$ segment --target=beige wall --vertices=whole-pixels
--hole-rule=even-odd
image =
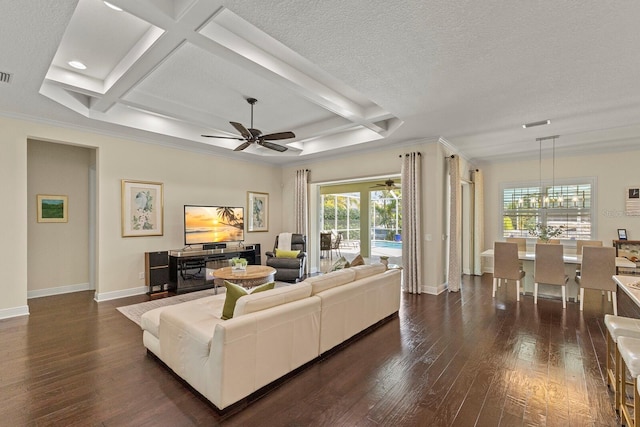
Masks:
[[[424,246],[423,257],[423,274],[422,287],[425,292],[438,293],[444,289],[446,278],[445,264],[446,258],[446,234],[445,202],[446,197],[445,176],[447,172],[445,158],[448,153],[438,141],[430,140],[419,143],[372,152],[348,154],[340,157],[303,163],[283,168],[282,176],[283,186],[283,229],[295,226],[293,211],[293,192],[296,170],[305,168],[310,170],[310,182],[312,188],[316,184],[368,177],[383,177],[400,174],[401,170],[400,154],[415,151],[421,152],[423,160],[422,166],[423,184],[423,210],[422,229]],[[319,230],[310,228],[309,249],[312,267],[320,255],[315,249],[319,246]],[[310,213],[312,226],[318,209],[319,196],[311,191],[311,204]],[[427,235],[431,235],[431,240],[426,240]]]
[[[640,162],[640,151],[628,151],[626,152],[604,152],[590,155],[560,156],[556,158],[555,179],[586,177],[593,177],[597,178],[596,187],[596,232],[594,239],[604,241],[606,245],[612,245],[611,241],[617,237],[617,228],[626,228],[630,239],[640,239],[640,216],[624,216],[625,191],[628,186],[640,186],[640,174],[637,169]],[[500,240],[500,183],[524,181],[538,181],[540,173],[539,160],[535,158],[527,161],[498,162],[482,166],[485,178],[485,249],[491,248],[495,240]],[[543,159],[543,179],[551,179],[550,159]]]
[[[113,298],[144,292],[144,280],[139,278],[139,273],[144,271],[144,252],[183,247],[183,204],[224,204],[246,206],[246,190],[270,193],[270,224],[268,232],[247,233],[246,243],[262,243],[262,252],[271,246],[281,227],[281,168],[223,157],[184,151],[39,123],[0,117],[2,155],[0,159],[0,194],[6,207],[0,210],[0,219],[4,225],[3,243],[0,247],[0,267],[5,275],[0,284],[0,318],[27,313],[27,244],[28,240],[27,139],[67,144],[96,149],[97,201],[97,249],[96,296],[98,300]],[[165,227],[164,236],[127,238],[121,237],[121,214],[120,207],[122,179],[164,182],[164,199]]]
[[[27,285],[29,296],[38,296],[38,291],[57,287],[65,287],[69,290],[89,289],[89,169],[91,162],[91,150],[82,147],[30,140],[27,144],[28,202],[28,264]],[[36,198],[37,194],[62,195],[68,196],[68,223],[38,223],[36,219],[37,213]]]
[[[0,156],[0,198],[4,207],[0,210],[0,224],[2,224],[2,235],[0,247],[0,269],[3,273],[3,277],[0,281],[0,318],[14,316],[28,313],[27,298],[27,163],[26,136],[24,130],[20,127],[14,127],[12,121],[0,118],[0,148],[2,152]]]

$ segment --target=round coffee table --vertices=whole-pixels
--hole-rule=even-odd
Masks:
[[[214,286],[224,286],[224,282],[225,280],[244,287],[249,288],[264,284],[274,280],[276,270],[271,267],[259,265],[248,265],[245,271],[236,271],[232,270],[232,267],[225,267],[213,270]]]

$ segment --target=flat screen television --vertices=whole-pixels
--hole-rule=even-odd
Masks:
[[[244,207],[184,205],[184,235],[185,245],[193,245],[208,244],[222,242],[238,242],[244,240]]]

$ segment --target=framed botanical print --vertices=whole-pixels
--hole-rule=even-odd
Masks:
[[[628,187],[626,192],[625,209],[625,214],[628,216],[640,216],[640,186],[635,186],[633,187]]]
[[[163,183],[139,181],[121,180],[121,209],[122,237],[163,236]]]
[[[269,193],[251,192],[250,190],[247,194],[247,202],[248,212],[247,231],[250,232],[264,232],[268,231],[269,213]]]
[[[64,195],[47,195],[39,194],[37,197],[37,222],[42,223],[64,223],[68,222],[68,196]]]

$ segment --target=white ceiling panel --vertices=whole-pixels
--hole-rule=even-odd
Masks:
[[[0,55],[0,72],[12,74],[11,83],[0,83],[0,115],[61,123],[186,149],[225,154],[260,162],[285,163],[302,159],[335,156],[345,152],[442,138],[471,161],[537,156],[536,138],[559,134],[558,150],[589,152],[637,147],[640,140],[640,56],[635,53],[640,42],[638,2],[563,2],[553,1],[473,2],[453,0],[326,0],[322,2],[266,0],[111,0],[125,12],[110,11],[100,0],[50,0],[45,8],[38,2],[4,2],[1,19],[3,39]],[[232,152],[239,141],[202,138],[200,134],[238,135],[230,120],[248,125],[251,112],[246,97],[256,97],[254,125],[265,132],[293,131],[297,137],[281,141],[289,150],[283,154],[254,145],[242,152]],[[66,66],[70,59],[85,61],[88,69],[81,73]],[[550,118],[552,124],[523,130],[521,124]]]

